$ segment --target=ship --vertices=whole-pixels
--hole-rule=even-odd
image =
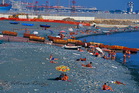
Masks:
[[[11,9],[12,5],[8,3],[4,3],[6,2],[3,0],[2,1],[2,3],[0,5],[0,11],[7,11]]]

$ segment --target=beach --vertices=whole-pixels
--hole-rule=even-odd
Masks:
[[[48,44],[31,43],[19,42],[7,42],[0,44],[0,48],[1,50],[0,55],[1,59],[0,66],[0,92],[3,93],[58,93],[101,93],[110,92],[112,91],[108,91],[102,90],[102,85],[107,82],[113,89],[115,93],[137,93],[139,90],[138,86],[134,80],[129,69],[125,66],[115,61],[111,60],[107,60],[100,57],[96,57],[92,55],[86,51],[82,52],[80,52],[76,50],[69,50],[62,48],[64,47],[55,46]],[[75,25],[59,24],[53,24],[52,22],[53,28],[52,26],[53,29],[43,30],[37,26],[28,28],[32,33],[34,30],[38,30],[41,36],[51,35],[50,31],[48,30],[53,30],[54,34],[52,35],[55,36],[59,33],[57,32],[63,30],[68,33],[68,28],[72,27],[73,29]],[[65,72],[69,77],[69,81],[60,81],[52,80],[55,78],[59,76],[62,72],[55,69],[55,67],[60,66],[60,65],[64,65],[69,67],[70,69],[69,71]],[[10,24],[8,29],[4,25],[8,23],[8,21],[0,21],[4,23],[3,24],[1,31],[3,30],[7,30],[20,29],[20,31],[18,31],[20,37],[24,32],[24,27],[18,25],[10,26]],[[49,57],[52,53],[53,57],[58,58],[57,63],[50,63]],[[82,67],[81,64],[86,64],[90,62],[92,62],[93,68],[90,68]],[[118,85],[110,82],[113,81],[119,81],[124,83],[127,85]],[[76,59],[83,58],[87,57],[87,61],[76,61]],[[87,29],[85,28],[81,28],[81,30]],[[38,22],[34,24],[40,24]],[[80,36],[81,34],[77,35]],[[85,50],[85,48],[82,49]],[[18,27],[20,28],[15,28]]]

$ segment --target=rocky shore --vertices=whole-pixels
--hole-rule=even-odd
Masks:
[[[58,93],[104,93],[106,92],[111,93],[111,91],[106,91],[102,90],[102,86],[105,82],[106,83],[113,88],[113,92],[116,93],[138,93],[139,89],[133,77],[130,73],[131,73],[129,69],[124,65],[117,62],[113,60],[107,60],[100,57],[96,57],[87,52],[85,48],[83,48],[84,52],[82,52],[75,50],[71,50],[65,49],[62,47],[50,45],[49,44],[29,43],[27,43],[7,42],[0,45],[1,52],[0,53],[1,60],[0,65],[1,70],[0,71],[1,75],[0,80],[0,92],[3,93]],[[62,30],[66,31],[65,34],[69,32],[68,28],[70,27],[74,27],[73,25],[71,26],[66,26],[62,24],[50,24],[55,26],[55,28],[46,30],[44,30],[36,28],[37,30],[41,32],[38,33],[43,33],[39,35],[43,35],[45,34],[50,35],[50,31],[48,30],[52,30],[54,34],[53,35],[55,36]],[[62,73],[66,73],[69,77],[69,81],[58,81],[52,80],[57,77]],[[54,68],[60,65],[64,65],[70,67],[70,71],[64,72],[58,71]],[[56,64],[50,62],[49,57],[52,53],[53,57],[58,58],[58,59]],[[89,64],[87,63],[92,62],[93,68],[90,68],[82,67],[81,64]],[[127,85],[120,85],[112,83],[110,82],[113,81],[119,81],[124,83]],[[1,29],[6,31],[7,23],[9,23],[4,21],[2,25],[3,25]],[[84,61],[75,61],[80,58],[85,58],[88,60]],[[9,25],[9,29],[13,30],[14,26],[13,25]],[[25,32],[21,30],[20,32],[19,30],[20,36]],[[85,28],[81,28],[80,31],[86,31]],[[75,27],[73,30],[77,30]],[[82,34],[83,35],[89,35],[87,34]],[[78,36],[81,35],[79,33]],[[18,24],[17,26],[14,27],[18,27]],[[34,30],[30,31],[33,32]]]

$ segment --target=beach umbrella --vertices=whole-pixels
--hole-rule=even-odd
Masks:
[[[63,30],[61,31],[59,32],[62,33],[67,32]]]
[[[58,67],[57,65],[56,70],[60,71],[65,72],[69,71],[71,69],[67,66],[61,65],[59,66]]]
[[[101,49],[98,47],[96,47],[96,51],[97,50],[102,53],[103,53],[102,49]]]
[[[34,31],[33,34],[37,35],[39,33],[36,31]]]

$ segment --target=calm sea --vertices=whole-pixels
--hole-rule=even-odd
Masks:
[[[131,48],[139,48],[139,32],[125,32],[123,33],[118,33],[109,35],[105,35],[91,36],[81,38],[78,40],[82,40],[86,39],[88,43],[89,42],[97,42],[102,43],[108,45],[116,45],[125,46]],[[139,81],[137,78],[139,74],[139,52],[136,54],[132,54],[130,59],[127,59],[127,64],[122,66],[126,66],[133,71],[130,73],[136,76],[135,80]],[[122,61],[123,57],[122,59],[123,54],[121,53],[117,53],[117,61],[121,63],[122,63]]]

